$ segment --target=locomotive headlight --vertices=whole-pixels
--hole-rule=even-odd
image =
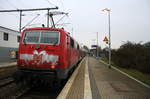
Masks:
[[[51,68],[54,69],[55,69],[55,65],[52,65]]]
[[[55,69],[55,68],[58,64],[58,56],[54,55],[50,55],[50,57],[49,57],[51,61],[52,65],[51,63],[51,68],[54,69]]]

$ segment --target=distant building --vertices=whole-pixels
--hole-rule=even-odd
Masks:
[[[11,60],[10,53],[12,51],[17,51],[18,49],[19,41],[20,37],[20,33],[17,31],[4,27],[0,26],[0,62],[6,62]]]

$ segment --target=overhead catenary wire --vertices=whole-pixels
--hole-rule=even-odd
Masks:
[[[54,10],[58,9],[58,7],[54,7],[52,8],[43,8],[29,9],[24,9],[10,10],[0,10],[0,12],[19,12],[20,14],[19,28],[19,32],[21,33],[21,26],[22,22],[21,24],[22,20],[22,12],[25,11],[35,11],[48,10],[49,11],[50,10]],[[49,21],[48,19],[47,23]],[[49,17],[49,16],[48,15],[48,17]]]
[[[22,14],[26,16],[26,15],[29,16],[34,16],[40,13],[35,13],[31,12],[33,13],[28,13]]]
[[[18,18],[18,16],[12,13],[8,13],[6,14],[12,15],[16,18]],[[4,9],[4,8],[0,6],[1,10]]]
[[[50,0],[44,0],[47,2],[51,5],[55,6],[56,8],[57,6],[49,1]]]
[[[53,10],[58,9],[58,7],[55,7],[51,8],[42,8],[30,9],[23,9],[11,10],[0,10],[0,12],[13,12],[26,11],[36,11],[40,10],[38,11],[43,10]]]
[[[36,14],[38,15],[36,16],[24,26],[20,29],[22,30],[23,29],[31,23],[38,17],[39,17],[40,14]]]
[[[55,24],[58,24],[64,17],[68,15],[68,13],[65,14],[65,15],[58,20]]]
[[[41,25],[41,23],[37,23],[33,24],[29,24],[28,26],[30,26]]]
[[[63,23],[59,24],[55,24],[58,25],[63,25],[72,24],[70,23]]]
[[[59,0],[62,6],[63,11],[65,11],[65,8],[62,0]]]

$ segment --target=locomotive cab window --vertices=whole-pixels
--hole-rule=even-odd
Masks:
[[[32,30],[34,31],[26,31],[24,37],[24,42],[27,43],[32,44],[36,43],[41,44],[49,44],[54,45],[59,43],[59,32],[57,31],[46,31],[42,30],[44,31]]]

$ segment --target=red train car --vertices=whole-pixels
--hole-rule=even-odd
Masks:
[[[20,42],[19,46],[18,57],[18,62],[17,60],[18,65],[18,69],[17,76],[15,76],[15,79],[18,80],[22,79],[23,80],[30,81],[28,82],[35,80],[51,80],[51,78],[60,79],[65,79],[67,78],[69,73],[81,59],[81,53],[79,45],[70,35],[70,34],[63,29],[55,28],[39,27],[35,27],[37,28],[29,28],[25,29],[22,33]]]

